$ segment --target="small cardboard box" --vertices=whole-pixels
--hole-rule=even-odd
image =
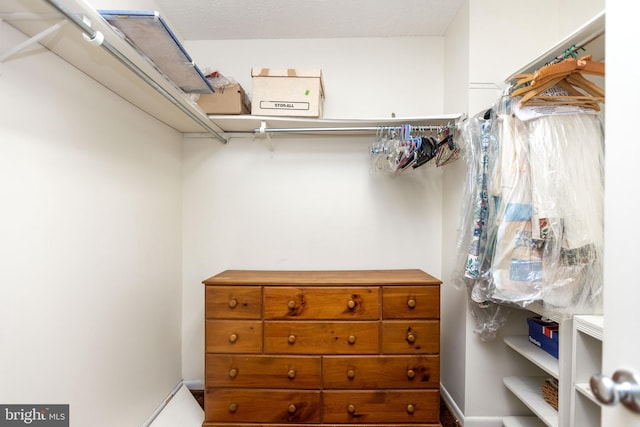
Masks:
[[[559,353],[558,348],[558,324],[555,322],[544,322],[540,316],[527,318],[527,320],[529,327],[529,333],[528,337],[529,341],[554,357],[557,358]]]
[[[206,114],[216,115],[214,114],[227,114],[231,115],[238,114],[249,114],[251,109],[249,99],[240,84],[237,83],[220,88],[216,88],[214,93],[210,94],[201,94],[196,102]]]
[[[318,118],[322,117],[325,96],[321,70],[286,69],[252,68],[252,107],[251,114],[256,115],[303,117]]]

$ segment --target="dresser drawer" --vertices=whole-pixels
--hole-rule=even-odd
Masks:
[[[205,393],[205,422],[232,422],[283,423],[320,423],[320,391],[249,390],[242,389],[207,389]]]
[[[261,321],[241,320],[211,320],[205,320],[205,351],[208,353],[260,353],[262,350],[262,336],[263,330]]]
[[[265,319],[270,319],[307,320],[311,319],[344,320],[350,319],[365,320],[374,320],[380,318],[380,292],[379,287],[360,287],[354,288],[332,287],[265,287],[264,292]]]
[[[205,360],[205,381],[208,387],[231,388],[237,387],[256,388],[282,388],[319,389],[321,385],[321,357],[287,356],[232,355],[207,354]]]
[[[264,340],[265,352],[276,354],[291,353],[289,354],[374,354],[379,352],[379,322],[364,321],[360,322],[342,322],[264,321]]]
[[[324,356],[322,364],[324,389],[395,389],[399,388],[408,389],[439,388],[439,355],[430,355],[428,356]]]
[[[262,295],[260,286],[205,286],[205,317],[208,319],[212,318],[229,319],[260,319],[262,314]]]
[[[383,288],[383,319],[439,319],[440,293],[439,286],[424,286],[418,287],[406,286],[400,286],[392,287],[388,286]]]
[[[360,391],[356,392],[336,391],[323,391],[324,413],[323,421],[329,423],[351,423],[355,424],[374,423],[436,423],[439,419],[439,407],[440,401],[439,390],[426,390],[422,391]]]
[[[407,320],[403,321],[382,321],[382,352],[386,354],[415,354],[413,353],[432,354],[439,353],[440,341],[440,322],[437,320],[426,320],[416,321]]]

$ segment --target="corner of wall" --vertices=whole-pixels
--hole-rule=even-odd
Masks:
[[[443,211],[450,215],[443,215],[442,238],[442,261],[443,281],[442,290],[441,355],[441,377],[442,389],[446,391],[449,406],[460,411],[460,420],[465,407],[465,391],[466,303],[466,294],[453,285],[451,272],[454,268],[457,259],[458,221],[458,212],[460,212],[460,193],[465,173],[464,161],[460,160],[446,167],[443,174]],[[469,32],[469,0],[463,3],[451,25],[447,30],[444,41],[444,83],[445,93],[443,101],[443,111],[467,114],[468,108]]]

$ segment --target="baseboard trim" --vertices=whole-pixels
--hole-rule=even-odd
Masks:
[[[466,422],[465,427],[503,427],[503,417],[466,417],[465,422]]]
[[[444,386],[440,383],[440,393],[442,398],[449,409],[457,420],[462,424],[459,425],[464,426],[465,424],[465,420],[464,415],[458,406]]]
[[[454,416],[459,422],[460,426],[469,427],[503,427],[503,417],[465,417],[459,407],[444,386],[440,383],[440,390],[441,396],[447,406]]]

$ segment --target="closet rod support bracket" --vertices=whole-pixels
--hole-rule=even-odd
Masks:
[[[94,31],[93,35],[89,35],[83,32],[82,35],[83,39],[87,42],[92,46],[97,47],[101,46],[103,43],[105,38],[103,33],[99,31]],[[89,18],[83,15],[82,20],[90,29],[91,27],[91,22]]]
[[[4,62],[25,49],[38,42],[42,39],[52,34],[60,29],[67,21],[62,19],[61,21],[36,34],[28,39],[18,44],[4,53],[0,54],[0,64],[4,63]],[[5,20],[0,20],[0,24],[4,25]]]

